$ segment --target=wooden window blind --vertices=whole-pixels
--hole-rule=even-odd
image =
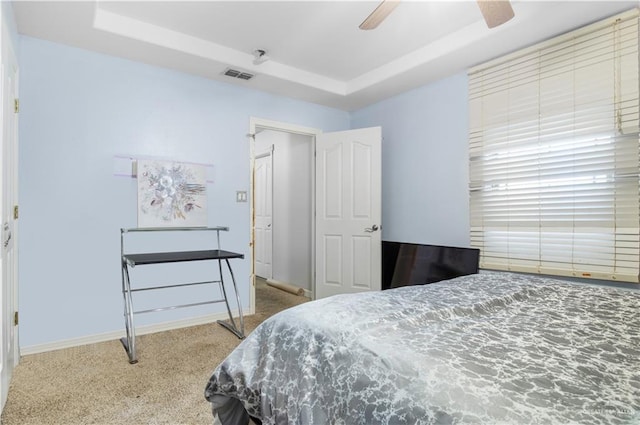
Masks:
[[[470,201],[471,245],[481,250],[481,268],[638,282],[640,249],[639,97],[638,10],[632,10],[471,69],[469,73],[470,141]]]

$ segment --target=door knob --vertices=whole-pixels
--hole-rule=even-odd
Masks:
[[[364,231],[368,233],[372,233],[378,230],[380,230],[379,229],[378,225],[375,224],[371,227],[367,228],[366,227]]]

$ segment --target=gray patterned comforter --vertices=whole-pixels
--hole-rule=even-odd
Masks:
[[[404,287],[386,291],[336,296],[296,306],[266,320],[213,372],[204,394],[221,418],[236,416],[229,423],[245,422],[246,412],[268,424],[518,424],[640,424],[640,291],[570,283],[557,280],[505,273],[483,273],[424,286]]]

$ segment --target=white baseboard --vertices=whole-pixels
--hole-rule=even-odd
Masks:
[[[304,296],[308,298],[313,299],[313,298],[312,294],[313,295],[311,290],[305,289],[304,290]]]
[[[40,353],[79,346],[120,339],[126,335],[125,329],[109,332],[47,343],[28,346],[24,347],[20,347],[20,356]],[[148,325],[139,326],[135,328],[137,336],[193,326],[211,323],[221,320],[228,319],[227,313],[217,313],[208,315]],[[238,318],[237,311],[232,311],[234,318]],[[251,311],[245,317],[255,312]]]

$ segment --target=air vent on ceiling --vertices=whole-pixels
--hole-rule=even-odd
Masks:
[[[244,80],[249,80],[254,77],[254,74],[249,73],[230,68],[227,68],[223,73],[223,75],[227,76]]]

